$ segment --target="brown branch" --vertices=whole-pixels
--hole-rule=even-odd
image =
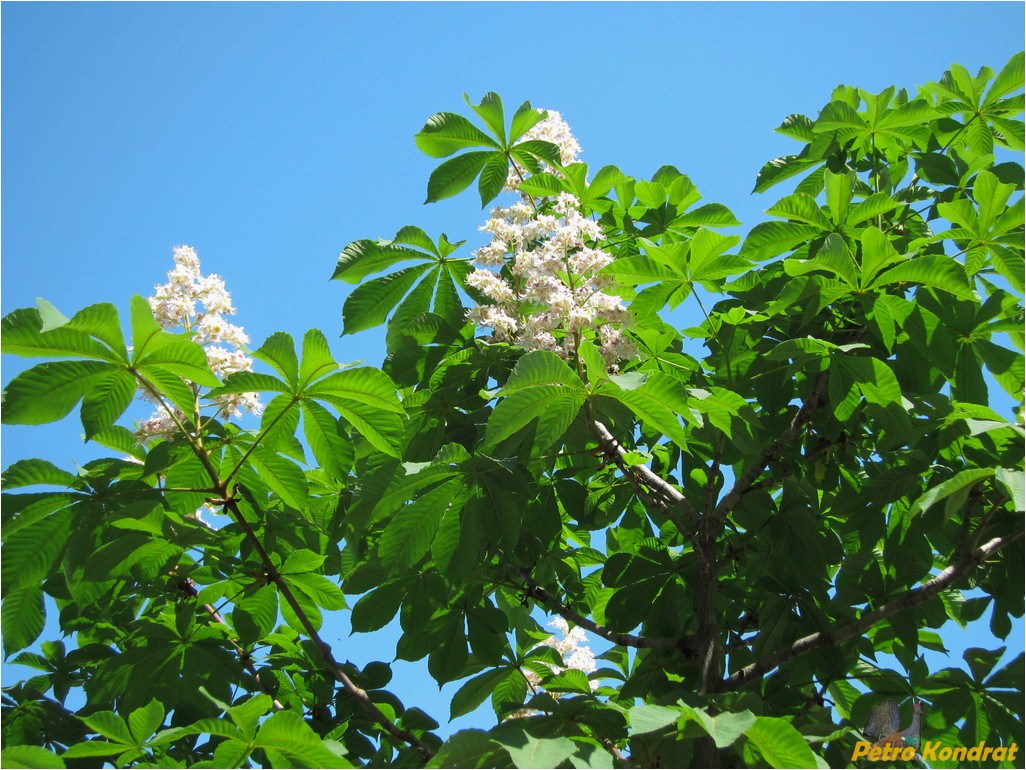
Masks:
[[[623,754],[613,741],[608,738],[604,737],[599,740],[602,745],[613,757],[619,761],[626,767],[632,766],[631,760]]]
[[[617,632],[599,625],[559,601],[532,578],[530,572],[522,567],[512,566],[511,568],[524,583],[527,595],[570,622],[616,645],[641,649],[679,650],[689,657],[693,657],[696,651],[691,644],[691,637],[686,636],[679,639],[668,637],[645,637]]]
[[[819,404],[820,398],[826,391],[828,379],[826,373],[822,372],[817,377],[811,391],[794,417],[787,430],[769,447],[763,452],[759,459],[737,478],[733,486],[716,507],[714,514],[715,518],[722,518],[735,507],[740,499],[752,486],[763,472],[776,451],[781,447],[792,442],[806,423],[810,421]]]
[[[760,677],[784,663],[807,652],[825,646],[837,644],[862,634],[878,622],[899,612],[919,605],[929,600],[953,584],[971,569],[981,564],[1000,549],[1023,536],[1025,532],[1021,531],[1009,537],[992,539],[959,562],[951,564],[940,573],[897,599],[863,615],[855,621],[831,632],[818,632],[798,639],[791,646],[739,670],[719,683],[717,691],[732,691]]]
[[[368,715],[391,736],[416,748],[427,761],[433,756],[434,752],[409,731],[400,728],[385,715],[370,698],[366,691],[356,685],[345,673],[335,658],[331,647],[323,640],[305,612],[299,604],[287,583],[274,566],[268,553],[248,522],[242,514],[235,499],[230,497],[225,499],[225,508],[230,511],[261,558],[268,579],[274,582],[279,592],[290,606],[309,637],[320,651],[325,662],[332,675],[349,695],[354,698]]]
[[[683,536],[690,537],[699,513],[683,494],[644,464],[631,465],[625,459],[627,451],[602,422],[596,418],[590,402],[586,402],[589,428],[601,446],[605,454],[611,457],[621,471],[635,486],[644,502],[653,504],[669,518]],[[654,500],[645,492],[642,484],[654,492],[655,496]],[[688,520],[682,520],[680,513]]]
[[[253,662],[242,646],[240,646],[234,638],[229,640],[239,656],[240,661],[254,680],[262,692],[271,697],[274,709],[278,711],[284,710],[285,706],[273,696],[273,692],[261,679]],[[178,583],[179,589],[185,594],[194,598],[198,596],[198,590],[194,581],[188,577]],[[228,625],[218,611],[211,604],[207,603],[202,607],[216,623],[227,626]]]

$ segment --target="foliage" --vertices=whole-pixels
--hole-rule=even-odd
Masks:
[[[963,668],[929,669],[922,652],[945,649],[937,628],[989,616],[992,633],[1004,639],[1023,610],[1023,427],[990,408],[998,391],[1019,404],[1023,391],[1023,167],[997,158],[1000,148],[1023,151],[1023,55],[995,74],[985,67],[975,78],[958,65],[915,93],[837,88],[816,119],[790,114],[777,130],[802,146],[760,170],[755,190],[798,182],[743,239],[718,231],[738,224],[726,206],[701,200],[690,178],[668,165],[643,181],[608,165],[594,173],[539,135],[546,115],[524,104],[508,124],[498,95],[471,106],[484,127],[449,112],[430,117],[416,143],[442,162],[427,185],[429,202],[454,195],[476,181],[483,205],[514,186],[522,197],[524,229],[489,254],[494,276],[476,273],[457,243],[408,225],[390,242],[359,240],[344,248],[334,277],[359,285],[344,304],[345,333],[388,324],[383,368],[340,366],[321,332],[273,335],[251,354],[267,369],[217,376],[194,338],[161,329],[145,299],[131,300],[126,341],[116,307],[96,304],[66,318],[44,302],[3,318],[3,351],[48,359],[13,378],[4,393],[3,422],[34,425],[61,419],[79,406],[86,437],[114,451],[71,472],[39,459],[17,461],[3,473],[4,653],[40,674],[4,689],[3,761],[7,766],[272,767],[426,766],[445,767],[845,765],[870,709],[884,697],[927,702],[924,736],[961,744],[1022,742],[1023,656],[997,670],[999,650],[970,649]],[[400,617],[397,659],[421,661],[439,683],[459,681],[452,717],[492,702],[496,726],[437,737],[438,721],[389,692],[390,666],[342,661],[320,635],[326,614],[349,611],[354,630],[369,633]],[[537,621],[544,611],[611,644],[594,666],[574,663]],[[146,441],[118,424],[140,388],[175,422],[167,437]],[[247,392],[271,397],[258,430],[201,410]],[[51,606],[74,645],[38,640]],[[701,309],[701,324],[680,330],[666,320],[685,301]],[[478,335],[476,322],[492,320],[505,286],[509,328]],[[574,321],[600,290],[613,298],[581,324]],[[195,512],[205,506],[230,518],[213,530]],[[565,264],[530,273],[557,246]],[[547,326],[529,339],[516,334],[547,313]],[[601,251],[578,273],[572,259]],[[904,671],[884,668],[882,653],[893,655]],[[573,216],[580,228],[560,243]]]

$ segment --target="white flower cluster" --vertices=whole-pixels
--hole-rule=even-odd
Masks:
[[[587,639],[584,631],[577,627],[571,629],[565,619],[558,616],[547,624],[557,630],[563,637],[558,640],[554,634],[541,642],[536,647],[550,647],[558,651],[567,667],[563,668],[547,662],[543,664],[552,670],[554,674],[559,674],[566,670],[573,669],[589,674],[597,669],[596,659],[587,643]],[[524,667],[522,671],[529,684],[532,693],[537,693],[541,683],[541,677],[534,670]],[[522,709],[511,714],[509,719],[533,715],[537,713],[530,709]],[[599,682],[592,679],[589,683],[593,691],[598,688]]]
[[[551,142],[559,148],[562,165],[567,165],[576,161],[581,148],[578,142],[571,132],[568,124],[562,118],[559,112],[552,110],[538,110],[538,112],[547,112],[547,117],[542,120],[526,132],[516,143],[530,140]],[[525,169],[514,162],[509,171],[504,189],[508,191],[516,190],[520,182],[526,175]]]
[[[202,276],[198,255],[191,246],[175,246],[173,253],[174,266],[167,274],[168,282],[155,287],[155,294],[147,299],[157,321],[163,329],[180,328],[192,334],[192,339],[204,347],[210,367],[218,377],[223,378],[232,373],[252,370],[252,360],[238,349],[251,341],[242,328],[226,321],[224,316],[234,314],[235,310],[223,279],[216,275]],[[245,410],[260,415],[262,406],[255,392],[217,397],[214,401],[222,418],[241,416]],[[164,409],[157,409],[151,417],[139,422],[136,434],[142,441],[171,437],[176,429],[175,420]]]
[[[598,272],[612,261],[611,255],[588,245],[603,238],[599,224],[581,214],[579,199],[568,193],[560,193],[551,208],[552,214],[538,213],[524,201],[507,208],[496,207],[482,229],[492,235],[492,242],[474,252],[477,268],[466,281],[494,303],[473,308],[467,316],[481,326],[493,328],[496,340],[513,342],[526,350],[550,350],[567,359],[576,353],[576,346],[591,330],[597,331],[600,350],[608,366],[615,368],[619,361],[636,356],[636,347],[621,331],[631,318],[620,298],[604,291],[611,282]],[[509,279],[487,268],[509,265]]]

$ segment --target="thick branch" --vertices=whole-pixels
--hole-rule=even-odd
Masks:
[[[831,632],[818,632],[799,639],[789,647],[739,670],[721,682],[717,690],[722,691],[735,690],[747,683],[762,676],[785,662],[817,648],[837,644],[862,634],[878,622],[899,612],[919,605],[929,600],[953,584],[971,569],[982,563],[1000,549],[1023,536],[1021,531],[1009,537],[992,539],[960,561],[950,565],[937,575],[916,588],[910,590],[899,598],[863,615],[855,621]]]
[[[678,639],[667,637],[643,637],[613,631],[598,624],[563,604],[537,583],[526,569],[513,566],[513,571],[524,581],[528,595],[568,621],[616,645],[641,649],[680,650],[688,656],[692,657],[696,654],[689,636]]]
[[[594,417],[594,413],[588,403],[588,424],[593,434],[599,442],[604,452],[613,459],[623,474],[637,486],[642,484],[652,490],[662,504],[660,508],[670,519],[682,534],[687,537],[693,532],[698,513],[684,495],[650,469],[647,465],[641,464],[633,465],[626,462],[625,457],[627,452],[605,425]],[[677,511],[681,513],[688,521],[683,521]]]

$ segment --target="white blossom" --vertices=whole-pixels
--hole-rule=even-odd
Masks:
[[[559,674],[566,670],[577,670],[589,675],[598,669],[595,657],[588,645],[585,632],[579,627],[570,628],[565,618],[557,616],[548,623],[549,627],[554,628],[562,637],[550,636],[534,647],[550,647],[558,651],[566,666],[562,667],[547,662],[543,664],[555,674]],[[530,668],[525,667],[521,669],[533,693],[537,693],[541,685],[541,676]],[[521,709],[509,715],[508,719],[530,716],[538,712],[528,709]],[[598,682],[590,679],[590,685],[593,690],[598,688]]]
[[[530,129],[519,139],[517,143],[530,140],[550,142],[559,148],[561,164],[565,166],[576,161],[581,150],[579,143],[570,131],[570,127],[562,117],[560,113],[554,110],[539,110],[539,112],[547,112],[547,116]],[[527,175],[525,170],[515,162],[509,170],[505,190],[516,190],[522,177]]]
[[[637,350],[622,330],[631,323],[630,313],[620,298],[606,291],[613,281],[601,272],[614,258],[596,245],[604,238],[600,224],[582,214],[580,200],[565,191],[556,196],[551,206],[538,211],[525,203],[493,208],[490,218],[481,229],[492,235],[492,241],[475,252],[477,268],[466,281],[493,303],[472,310],[467,317],[479,325],[495,329],[494,339],[515,343],[527,351],[548,350],[568,359],[576,355],[576,344],[581,339],[594,338],[608,367],[614,371],[623,360],[637,356]],[[511,281],[493,270],[508,267]]]
[[[217,275],[202,275],[199,256],[191,246],[175,246],[173,252],[174,265],[167,275],[168,283],[157,285],[148,302],[158,323],[165,330],[180,329],[190,334],[192,340],[203,346],[211,369],[220,379],[240,371],[251,371],[253,361],[239,349],[250,342],[243,328],[227,321],[225,316],[234,314],[235,310],[223,279]],[[221,418],[239,417],[248,412],[259,415],[263,409],[256,393],[242,393],[218,397],[212,402]],[[177,426],[164,407],[160,406],[151,417],[138,422],[136,436],[143,442],[174,436]],[[151,401],[156,400],[144,390],[141,397]],[[181,422],[187,418],[176,409],[176,415]]]

